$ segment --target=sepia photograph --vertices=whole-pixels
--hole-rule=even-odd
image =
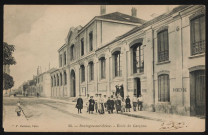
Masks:
[[[5,4],[3,8],[3,112],[2,124],[4,132],[204,132],[206,115],[205,56],[206,34],[206,5],[23,5]]]

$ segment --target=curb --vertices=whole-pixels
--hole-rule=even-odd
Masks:
[[[156,118],[149,117],[140,115],[133,114],[127,113],[121,113],[119,114],[124,115],[132,117],[141,118],[149,120],[159,121],[163,122],[164,120]]]

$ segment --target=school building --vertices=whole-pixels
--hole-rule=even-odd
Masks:
[[[132,16],[117,12],[106,14],[105,6],[101,6],[101,15],[95,17],[83,27],[71,27],[67,36],[65,44],[58,50],[59,56],[59,69],[50,73],[51,81],[51,97],[76,97],[80,95],[85,96],[88,94],[93,95],[97,93],[105,94],[109,96],[116,92],[116,85],[123,85],[124,89],[124,97],[128,95],[132,98],[135,93],[138,97],[141,93],[143,97],[144,110],[168,113],[184,115],[205,115],[205,46],[206,42],[205,37],[205,6],[199,5],[181,5],[168,12],[154,18],[154,19],[147,21],[136,17],[137,13],[136,9],[132,7]]]

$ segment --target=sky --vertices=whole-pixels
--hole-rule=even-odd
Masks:
[[[17,88],[25,81],[32,79],[33,75],[37,75],[37,67],[41,65],[42,72],[49,70],[49,62],[50,64],[50,68],[58,68],[58,50],[65,42],[66,37],[69,31],[70,27],[75,27],[79,25],[83,26],[89,22],[94,16],[100,16],[100,5],[4,5],[4,42],[14,45],[16,49],[13,55],[17,63],[17,64],[10,67],[10,74],[13,78],[15,83],[13,89]],[[131,15],[131,8],[134,7],[137,9],[137,17],[145,20],[149,20],[156,16],[165,13],[168,9],[170,10],[177,6],[175,5],[168,5],[170,6],[162,5],[106,5],[106,14],[117,11],[126,14]]]

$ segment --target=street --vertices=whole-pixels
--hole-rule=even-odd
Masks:
[[[46,98],[26,97],[3,97],[3,126],[5,131],[28,132],[96,132],[156,132],[165,131],[169,132],[203,131],[204,127],[205,120],[194,117],[189,117],[160,114],[148,112],[147,111],[137,112],[116,113],[110,114],[106,113],[104,114],[100,114],[95,112],[92,114],[87,113],[85,104],[80,115],[75,107],[76,102],[69,101]],[[145,113],[150,116],[157,115],[157,117],[163,117],[166,122],[155,119],[148,119],[144,117],[133,117],[132,114],[139,114],[141,115]],[[15,109],[18,101],[20,101],[21,106],[23,110],[24,114],[23,113],[18,117],[15,111]],[[200,125],[196,125],[196,123],[203,123]],[[127,115],[123,114],[129,114]]]
[[[94,114],[90,114],[86,112],[86,107],[83,109],[81,114],[78,114],[74,104],[72,103],[66,103],[53,101],[51,100],[35,98],[21,98],[20,101],[24,112],[28,120],[24,117],[23,113],[19,118],[16,114],[15,109],[18,98],[11,98],[7,97],[9,98],[4,98],[3,104],[4,104],[3,118],[4,118],[3,124],[6,132],[7,130],[18,131],[45,131],[45,132],[49,131],[53,132],[56,131],[66,132],[73,131],[101,131],[112,132],[116,130],[123,131],[128,131],[130,130],[139,132],[147,130],[147,128],[152,130],[157,131],[162,122],[156,121],[148,120],[126,116],[119,114],[113,113],[115,114],[110,114],[106,113],[103,115],[94,112]]]

